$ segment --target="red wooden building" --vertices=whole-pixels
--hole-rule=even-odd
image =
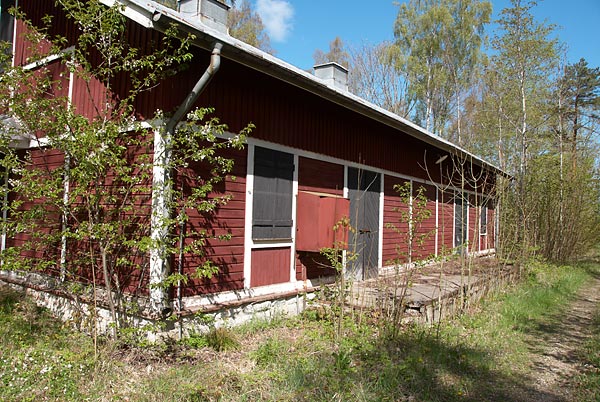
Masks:
[[[233,152],[235,181],[229,176],[220,191],[232,196],[232,200],[218,211],[210,225],[213,230],[232,235],[228,241],[210,240],[210,255],[223,269],[210,280],[192,280],[182,288],[183,307],[247,301],[293,295],[319,283],[320,278],[332,276],[319,249],[342,239],[358,256],[345,270],[357,279],[372,277],[393,264],[450,253],[462,244],[468,244],[469,252],[492,252],[495,248],[497,225],[493,187],[499,170],[476,156],[406,120],[353,95],[346,87],[347,71],[335,64],[316,66],[313,75],[231,37],[219,20],[226,16],[227,8],[208,0],[183,0],[179,11],[148,0],[121,0],[124,15],[129,19],[125,40],[141,48],[159,37],[170,23],[177,23],[180,30],[196,35],[190,68],[163,82],[154,90],[140,95],[136,102],[138,119],[148,119],[158,110],[177,111],[196,84],[200,87],[199,95],[193,102],[193,107],[214,106],[218,117],[236,133],[251,121],[256,126],[244,150]],[[90,116],[96,113],[89,105],[89,97],[100,96],[107,90],[93,81],[89,84],[69,74],[62,59],[56,56],[47,60],[43,66],[65,82],[62,86],[79,112]],[[15,1],[34,23],[46,14],[54,15],[53,28],[69,37],[73,24],[56,12],[54,0],[2,0],[2,12]],[[409,182],[413,196],[422,188],[430,214],[414,228],[416,235],[424,235],[420,242],[407,240],[409,225],[405,218],[412,210],[409,200],[402,198],[393,187]],[[28,30],[21,20],[9,26],[3,22],[2,35],[13,42],[13,64],[27,66],[29,57],[24,34]],[[169,268],[179,265],[179,256],[148,255],[148,272],[138,274],[151,283],[160,282]],[[462,166],[481,182],[464,186],[459,184],[456,166]],[[333,225],[345,216],[354,230],[347,234],[333,230]],[[191,272],[200,261],[190,255],[182,255],[183,272]],[[150,290],[150,298],[158,306],[173,294]],[[160,213],[160,183],[155,177],[153,208]],[[202,228],[209,224],[204,216],[192,215],[189,225]],[[155,159],[159,158],[161,139],[157,137],[149,147]],[[35,153],[33,146],[24,141],[20,146]],[[63,163],[58,154],[53,163]],[[210,80],[201,78],[208,72]]]

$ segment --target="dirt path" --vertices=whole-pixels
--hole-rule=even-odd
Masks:
[[[521,400],[545,402],[573,401],[569,394],[569,381],[580,369],[581,365],[576,352],[581,350],[590,333],[594,312],[600,307],[600,278],[593,278],[590,283],[583,288],[562,317],[540,326],[535,342],[532,342],[532,350],[535,354],[532,364],[533,372],[531,372],[528,396]]]

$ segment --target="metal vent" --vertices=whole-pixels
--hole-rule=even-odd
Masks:
[[[346,91],[348,91],[348,70],[340,64],[333,62],[326,63],[314,66],[314,73],[316,77],[326,82],[330,86]]]
[[[221,32],[227,33],[228,30],[227,25],[228,12],[230,7],[218,0],[182,0],[179,4],[179,11],[185,19],[192,21],[195,20],[199,20],[206,25]]]

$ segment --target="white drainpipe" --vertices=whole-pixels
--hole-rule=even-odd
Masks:
[[[170,206],[173,187],[172,177],[170,169],[171,158],[172,140],[177,124],[184,118],[220,67],[222,43],[217,42],[214,46],[212,53],[210,64],[204,73],[170,120],[154,131],[154,148],[152,194],[151,237],[153,245],[150,252],[150,307],[154,315],[165,316],[171,313],[172,309],[169,304],[167,288],[162,286],[170,271],[170,262],[171,256],[168,252],[166,245],[170,231],[169,221],[171,214]]]

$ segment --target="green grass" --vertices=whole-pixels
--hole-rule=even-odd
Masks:
[[[432,327],[408,326],[395,337],[385,337],[384,326],[371,316],[346,315],[342,324],[343,336],[339,338],[336,324],[316,314],[287,319],[280,317],[270,322],[262,321],[208,335],[197,335],[188,341],[151,351],[137,348],[117,349],[109,345],[103,345],[95,361],[91,339],[67,329],[25,299],[8,290],[0,293],[0,400],[62,400],[211,401],[396,401],[411,397],[416,401],[518,401],[527,392],[533,340],[542,326],[558,317],[578,289],[592,276],[600,272],[598,265],[560,267],[539,263],[533,264],[524,283],[488,298],[473,313]],[[588,358],[589,370],[577,380],[581,400],[594,400],[600,393],[600,314],[599,310],[595,336],[581,353]]]
[[[600,401],[600,306],[598,306],[595,312],[592,329],[592,335],[585,344],[583,349],[577,355],[584,364],[582,372],[575,378],[575,396],[578,401]],[[592,267],[591,271],[596,277],[600,277],[597,270]]]
[[[82,387],[86,378],[93,372],[94,360],[92,342],[86,336],[68,331],[59,323],[26,298],[4,288],[0,288],[0,340],[1,344],[0,355],[0,399],[5,400],[35,401],[44,399],[57,400],[78,400],[83,396]]]
[[[595,316],[594,325],[594,332],[592,337],[586,344],[584,350],[580,353],[580,357],[584,362],[584,369],[576,378],[576,396],[579,401],[600,401],[600,308]]]

